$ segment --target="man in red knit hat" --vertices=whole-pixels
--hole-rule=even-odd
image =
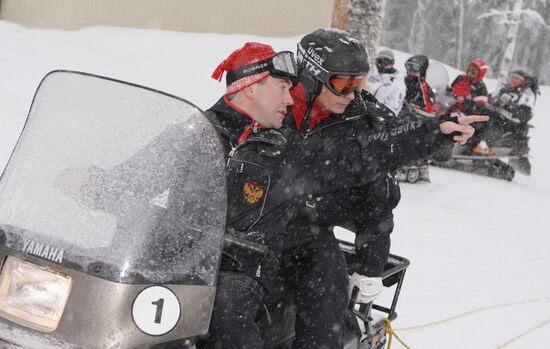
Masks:
[[[289,106],[293,104],[289,91],[297,75],[293,54],[289,51],[277,53],[268,45],[250,42],[234,52],[217,67],[212,76],[215,80],[220,80],[226,71],[227,90],[220,100],[208,111],[223,140],[228,161],[227,174],[228,203],[226,236],[234,243],[225,243],[210,330],[209,348],[263,348],[263,342],[260,331],[256,323],[256,317],[264,302],[264,297],[272,291],[276,274],[279,269],[281,252],[286,226],[291,213],[290,195],[285,188],[291,187],[296,176],[292,163],[299,160],[296,147],[290,147],[292,134],[287,134],[278,131]]]

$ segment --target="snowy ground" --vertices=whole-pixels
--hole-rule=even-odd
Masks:
[[[536,108],[531,137],[533,173],[530,177],[518,175],[511,183],[437,168],[430,168],[432,184],[402,185],[403,198],[396,212],[396,229],[393,236],[393,253],[406,256],[411,262],[398,308],[399,318],[393,323],[400,337],[413,348],[511,348],[546,347],[550,339],[550,234],[546,215],[550,213],[550,161],[548,157],[550,122],[547,112],[550,108],[550,87],[543,87]],[[99,27],[72,32],[45,30],[30,30],[11,23],[0,21],[0,169],[4,168],[22,127],[36,87],[46,72],[56,69],[81,70],[141,84],[185,98],[205,109],[214,103],[224,90],[224,85],[210,78],[212,71],[230,52],[247,41],[259,41],[271,44],[277,50],[294,50],[298,38],[273,39],[238,35],[198,34]],[[397,54],[398,68],[408,56],[404,54]]]

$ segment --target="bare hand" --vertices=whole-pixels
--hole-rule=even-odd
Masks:
[[[453,136],[453,140],[458,142],[463,146],[471,136],[472,137],[476,130],[469,124],[476,122],[484,122],[490,119],[485,115],[469,115],[467,116],[458,116],[458,123],[450,121],[445,121],[440,124],[440,129],[443,134],[450,134],[454,132],[458,132],[461,134]]]

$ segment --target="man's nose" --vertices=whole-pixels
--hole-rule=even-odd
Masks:
[[[348,94],[343,96],[345,98],[349,100],[350,101],[352,101],[355,97],[355,92],[353,91]]]
[[[290,91],[286,91],[284,95],[284,97],[283,101],[285,105],[293,105],[293,99],[290,93]]]

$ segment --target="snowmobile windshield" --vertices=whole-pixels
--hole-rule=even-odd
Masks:
[[[441,63],[437,62],[432,62],[429,66],[426,73],[426,80],[433,90],[436,95],[444,95],[447,90],[449,83],[449,76],[447,71],[445,67]]]
[[[213,126],[198,108],[181,99],[139,86],[82,73],[57,71],[46,76],[37,91],[24,129],[0,181],[0,238],[9,248],[112,281],[131,283],[169,283],[214,285],[218,268],[225,222],[226,198],[223,149]]]

